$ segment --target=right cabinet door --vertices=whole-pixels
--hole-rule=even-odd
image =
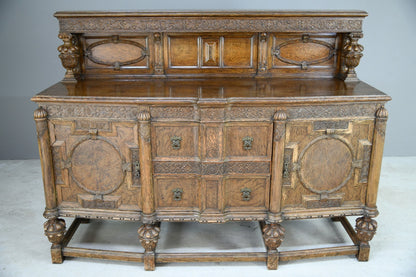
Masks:
[[[350,209],[352,215],[354,209],[362,208],[365,203],[365,199],[369,166],[370,161],[374,121],[370,119],[362,120],[350,119],[334,120],[293,121],[287,123],[283,171],[282,206],[284,212],[304,210],[314,212],[330,208],[343,210]]]

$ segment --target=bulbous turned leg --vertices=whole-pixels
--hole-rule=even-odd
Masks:
[[[51,249],[51,253],[52,263],[59,264],[63,262],[62,247],[62,242],[64,237],[66,226],[66,225],[64,220],[59,218],[54,217],[49,219],[44,223],[44,232],[48,239],[52,244]]]
[[[376,232],[377,226],[377,222],[371,218],[369,217],[364,216],[356,219],[356,232],[360,243],[359,246],[359,252],[356,258],[360,261],[367,261],[369,260],[369,256],[370,248],[369,241],[372,239]]]
[[[155,270],[155,250],[159,237],[160,229],[159,224],[144,224],[138,228],[138,232],[139,238],[144,249],[145,249],[144,256],[144,269],[147,271],[151,271]]]
[[[266,246],[268,251],[267,260],[267,268],[270,270],[276,270],[278,266],[279,257],[277,248],[279,247],[282,242],[284,238],[284,234],[285,230],[281,225],[276,223],[270,224],[264,224],[262,229],[264,242]]]

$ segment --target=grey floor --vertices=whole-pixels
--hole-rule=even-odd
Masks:
[[[384,157],[378,200],[380,214],[377,219],[379,225],[377,233],[371,242],[370,262],[359,262],[353,257],[349,256],[313,259],[280,263],[278,271],[268,271],[263,263],[178,263],[158,265],[155,272],[144,272],[142,264],[86,259],[67,259],[62,265],[54,265],[50,263],[49,249],[50,245],[43,233],[42,225],[44,221],[42,214],[44,206],[39,160],[13,161],[0,161],[0,276],[211,276],[293,276],[416,276],[416,227],[414,201],[416,197],[416,157]],[[161,237],[157,250],[161,252],[244,251],[264,251],[258,224],[242,222],[217,225],[190,223],[162,223]],[[138,223],[129,223],[94,221],[90,224],[82,225],[71,244],[94,248],[102,248],[132,251],[142,251],[137,238]],[[334,223],[326,219],[295,221],[283,222],[287,235],[281,249],[296,249],[320,246],[350,244],[339,223]]]

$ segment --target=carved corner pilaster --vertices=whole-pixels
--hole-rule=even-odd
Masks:
[[[42,107],[37,108],[34,112],[34,119],[37,120],[46,120],[48,115],[47,111]]]
[[[267,248],[268,253],[267,258],[267,268],[270,270],[276,270],[278,266],[279,257],[277,249],[281,244],[284,238],[284,234],[285,230],[280,224],[274,223],[269,224],[265,224],[262,229],[264,242]]]
[[[381,106],[376,112],[376,116],[377,118],[386,119],[387,121],[388,116],[388,112],[386,108],[383,106]]]
[[[342,56],[343,66],[341,74],[341,78],[347,81],[358,81],[357,75],[355,69],[359,64],[360,60],[363,56],[362,52],[364,49],[364,47],[358,43],[358,40],[363,37],[363,33],[350,33],[345,35],[343,45],[342,52],[341,56]]]
[[[58,51],[60,52],[59,57],[61,60],[63,66],[66,70],[65,76],[62,82],[72,83],[76,82],[80,71],[80,65],[81,53],[80,49],[77,44],[78,44],[76,37],[71,34],[67,33],[60,33],[58,36],[64,43],[58,47]]]
[[[377,222],[373,219],[367,216],[365,216],[356,219],[356,227],[355,229],[360,243],[360,247],[359,252],[356,258],[360,261],[368,261],[370,248],[369,243],[374,236],[376,232],[377,226]]]
[[[157,244],[159,238],[160,228],[158,224],[142,224],[138,230],[138,234],[140,241],[142,245],[145,250],[144,255],[144,267],[146,271],[151,271],[155,270],[155,251]]]
[[[44,232],[48,239],[52,244],[51,249],[51,253],[52,263],[58,264],[63,262],[62,245],[62,240],[63,242],[66,226],[65,221],[62,219],[55,217],[48,219],[44,224]]]
[[[277,222],[273,219],[280,216],[281,207],[282,179],[282,174],[284,166],[283,160],[284,156],[285,140],[287,114],[284,110],[276,111],[273,117],[273,127],[272,164],[274,165],[272,169],[271,184],[269,215],[269,222]]]

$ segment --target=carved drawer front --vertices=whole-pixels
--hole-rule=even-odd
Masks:
[[[254,123],[232,123],[226,125],[226,143],[225,147],[226,155],[229,159],[244,159],[247,157],[256,157],[260,159],[270,159],[271,153],[272,129],[270,123],[259,122]]]
[[[172,177],[155,177],[155,192],[156,208],[191,208],[198,207],[199,199],[198,195],[199,189],[199,183],[198,179],[194,178],[178,177]]]
[[[225,208],[241,208],[248,207],[252,208],[265,209],[267,208],[268,198],[269,177],[259,176],[253,177],[231,177],[225,178]]]
[[[194,160],[198,158],[198,125],[194,123],[190,123],[174,125],[170,124],[159,123],[154,125],[152,134],[153,138],[153,155],[155,159],[161,158],[162,159],[180,158],[180,157],[189,159],[190,158]]]
[[[317,120],[309,122],[295,122],[287,124],[286,145],[284,156],[283,183],[283,205],[288,208],[297,206],[308,209],[348,206],[361,207],[365,202],[365,197],[372,145],[373,121],[367,120],[357,121],[345,119],[341,120]]]

